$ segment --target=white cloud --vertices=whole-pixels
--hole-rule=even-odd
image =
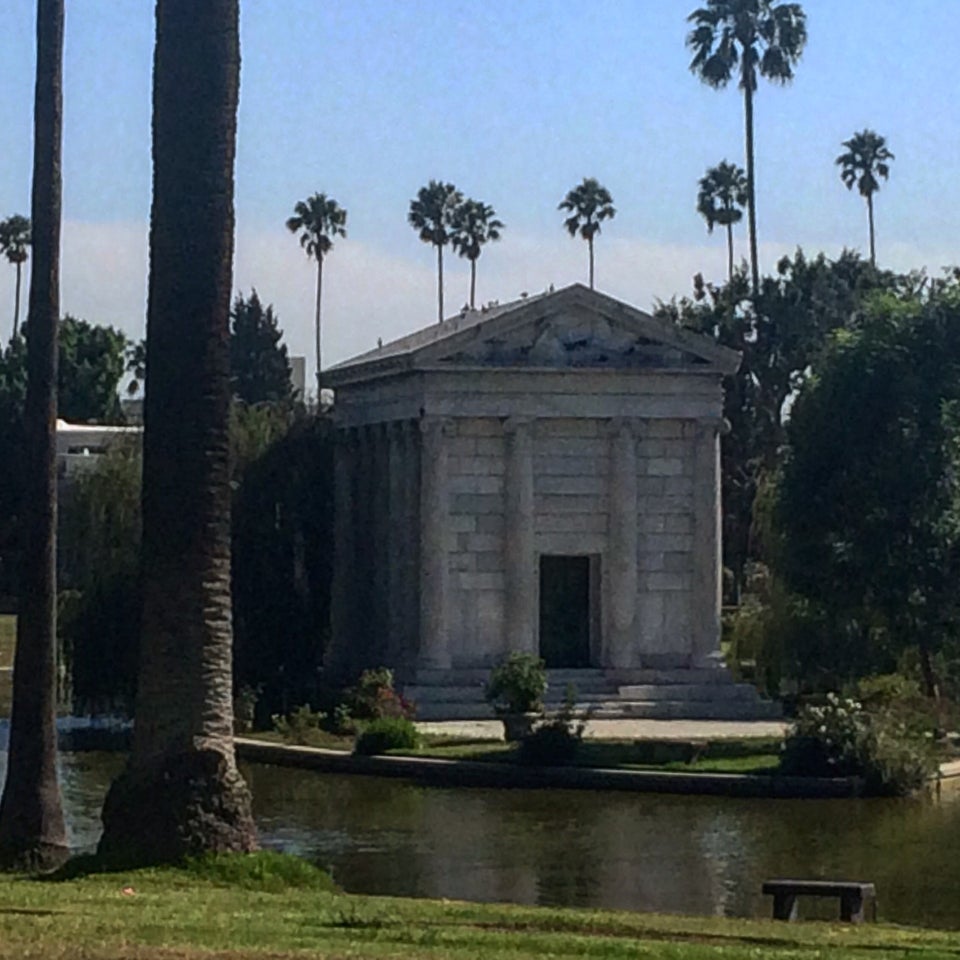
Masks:
[[[402,257],[360,240],[340,240],[325,262],[323,301],[325,366],[374,347],[379,337],[385,342],[433,322],[436,308],[436,263],[433,249],[423,244],[413,244]],[[99,223],[66,221],[63,228],[62,310],[92,321],[116,325],[134,339],[143,336],[147,282],[147,226],[143,223]],[[656,299],[690,292],[693,274],[701,271],[710,280],[723,280],[726,267],[726,249],[720,234],[695,245],[674,245],[603,235],[596,242],[596,276],[598,289],[648,310]],[[309,384],[313,374],[313,319],[316,270],[287,230],[241,228],[237,234],[234,290],[248,293],[255,286],[263,300],[275,305],[291,353],[307,356]],[[558,230],[547,237],[508,233],[503,241],[488,246],[478,262],[478,301],[512,300],[525,291],[532,294],[587,279],[587,246]],[[888,244],[882,251],[884,265],[903,270],[925,265],[936,275],[952,258],[939,250],[922,250],[907,244]],[[467,299],[469,280],[467,263],[445,250],[445,313],[454,314]],[[12,321],[15,271],[8,264],[0,264],[0,326],[5,340]],[[781,255],[792,254],[798,244],[761,244],[762,267],[772,270]],[[24,283],[21,313],[26,312],[28,282]],[[738,255],[746,252],[741,238]],[[840,247],[825,251],[834,256]]]

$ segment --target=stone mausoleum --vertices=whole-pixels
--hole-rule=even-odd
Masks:
[[[335,390],[335,529],[332,634],[328,666],[346,676],[368,666],[390,665],[422,718],[487,716],[481,689],[491,666],[513,649],[540,654],[548,665],[553,700],[562,699],[567,682],[575,683],[578,702],[592,705],[599,715],[737,717],[771,715],[772,705],[761,702],[752,687],[733,683],[720,658],[720,508],[719,442],[723,427],[721,378],[737,369],[739,354],[580,285],[459,315],[331,368],[325,382]]]

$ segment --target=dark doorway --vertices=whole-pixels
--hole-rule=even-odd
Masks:
[[[548,668],[583,668],[590,666],[590,648],[592,613],[592,558],[588,556],[571,556],[541,555],[540,560],[539,651]]]

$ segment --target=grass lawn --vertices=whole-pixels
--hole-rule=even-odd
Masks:
[[[580,746],[575,762],[576,766],[633,769],[652,769],[672,771],[765,774],[775,773],[779,764],[779,740],[766,738],[700,743],[657,741],[636,741],[584,740]],[[511,763],[517,760],[517,745],[497,742],[428,742],[416,755],[442,758]]]
[[[779,765],[779,739],[749,737],[748,739],[693,743],[677,741],[632,741],[586,740],[582,742],[575,762],[576,766],[697,772],[775,774]],[[425,737],[424,745],[416,751],[390,751],[390,755],[403,755],[513,764],[517,762],[517,745],[497,740],[467,740],[435,735]],[[304,738],[306,746],[352,751],[355,738],[331,734],[321,730],[309,730]],[[277,732],[258,732],[252,737],[278,743],[286,742]]]
[[[838,958],[935,960],[960,957],[957,933],[867,924],[860,926],[818,923],[784,924],[766,920],[731,920],[356,896],[332,893],[302,868],[273,873],[268,856],[266,869],[192,872],[168,870],[100,874],[59,882],[0,877],[0,959],[189,960],[216,957],[427,958],[469,960],[480,958],[661,958],[703,960],[710,958]]]

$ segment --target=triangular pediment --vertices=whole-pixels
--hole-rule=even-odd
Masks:
[[[709,338],[684,329],[578,284],[555,292],[460,315],[346,362],[329,371],[333,382],[360,379],[402,369],[510,368],[549,369],[620,369],[679,370],[728,373],[738,368],[739,354],[718,345]]]

